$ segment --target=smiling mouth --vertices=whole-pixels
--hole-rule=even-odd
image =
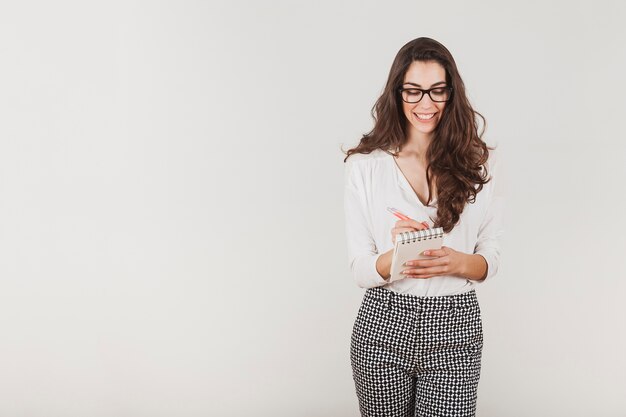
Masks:
[[[429,120],[433,118],[436,113],[424,114],[420,114],[414,113],[415,116],[420,120]]]

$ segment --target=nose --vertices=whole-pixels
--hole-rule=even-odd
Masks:
[[[433,105],[434,102],[432,100],[430,96],[430,94],[423,94],[422,98],[421,99],[418,103],[416,103],[417,106],[429,108]]]

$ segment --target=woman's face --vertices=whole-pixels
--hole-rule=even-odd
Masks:
[[[446,103],[432,101],[429,95],[424,94],[418,103],[408,103],[403,100],[403,111],[410,124],[409,129],[411,136],[417,132],[430,136],[437,126],[442,116]],[[414,61],[408,69],[404,77],[402,88],[418,88],[426,90],[438,86],[447,86],[445,70],[437,61]]]

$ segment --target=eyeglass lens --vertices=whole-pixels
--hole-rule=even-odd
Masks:
[[[449,88],[436,88],[430,90],[429,95],[432,101],[439,102],[444,102],[448,100],[450,96]],[[404,101],[411,103],[415,103],[421,100],[423,96],[422,90],[418,89],[406,89],[402,91],[402,97]]]

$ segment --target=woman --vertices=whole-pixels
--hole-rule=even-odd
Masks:
[[[367,288],[353,328],[350,353],[354,380],[362,416],[475,416],[483,338],[481,317],[475,287],[494,276],[498,270],[500,225],[502,199],[495,171],[494,148],[489,148],[478,133],[476,115],[484,118],[471,107],[453,57],[443,45],[433,39],[421,37],[408,43],[400,49],[392,65],[386,86],[372,112],[375,122],[373,130],[362,138],[356,147],[347,151],[345,178],[345,210],[349,260],[354,279],[360,287]],[[403,271],[405,278],[388,282],[395,238],[399,233],[427,228],[442,227],[445,233],[443,248],[428,252],[429,259],[412,261]],[[410,220],[396,220],[386,208],[393,207],[408,216]]]

